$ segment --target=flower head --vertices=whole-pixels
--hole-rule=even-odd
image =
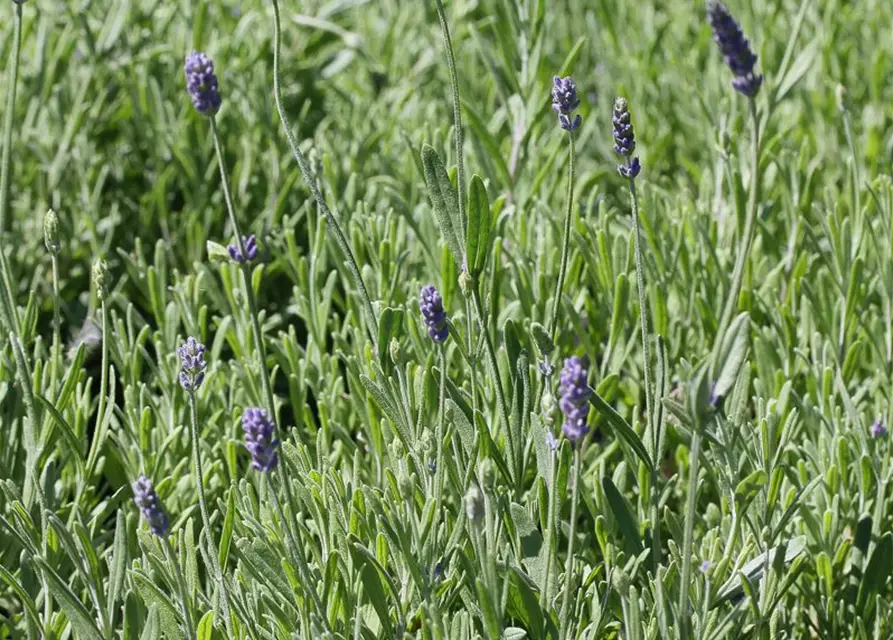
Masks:
[[[106,300],[109,295],[109,287],[110,277],[106,261],[99,259],[94,262],[92,269],[92,279],[96,288],[97,296],[100,301]]]
[[[420,295],[420,308],[424,323],[428,328],[428,332],[431,339],[438,343],[445,342],[449,334],[449,328],[447,322],[447,315],[443,307],[443,303],[442,298],[433,285],[428,285],[422,288]]]
[[[179,375],[180,384],[187,391],[191,392],[197,389],[203,382],[207,365],[204,359],[205,346],[191,336],[176,350],[181,361],[181,371]]]
[[[618,171],[620,175],[628,179],[633,179],[639,174],[641,167],[638,157],[632,157],[636,147],[635,134],[630,115],[628,102],[625,98],[619,97],[614,101],[612,120],[613,125],[614,151],[626,159],[626,165],[618,165]]]
[[[561,128],[571,132],[577,129],[581,123],[581,117],[578,113],[571,121],[571,116],[580,104],[577,93],[576,85],[570,76],[563,78],[555,76],[553,80],[552,95],[552,107],[558,114],[559,121]]]
[[[559,392],[560,396],[559,405],[565,417],[565,421],[562,427],[563,434],[574,444],[582,440],[590,430],[586,422],[588,414],[588,402],[591,392],[587,383],[588,375],[584,361],[577,357],[571,357],[566,360],[560,376]]]
[[[242,237],[242,244],[245,250],[245,255],[243,256],[238,242],[228,245],[227,250],[230,257],[236,263],[253,262],[257,255],[257,243],[255,234]]]
[[[161,537],[167,536],[169,528],[169,520],[162,507],[158,496],[150,479],[144,475],[140,475],[132,484],[132,488],[134,495],[134,501],[154,534]]]
[[[275,428],[266,411],[259,408],[248,408],[243,412],[242,423],[245,439],[245,444],[252,458],[252,468],[265,473],[272,471],[278,465],[278,457],[277,450],[279,443],[274,434]]]
[[[558,440],[551,431],[547,431],[545,438],[545,442],[548,448],[553,452],[557,451],[559,444]]]
[[[734,19],[725,5],[718,0],[710,0],[708,7],[708,19],[713,30],[714,38],[727,64],[735,76],[732,81],[733,88],[744,95],[752,97],[757,94],[762,84],[763,76],[754,72],[757,59],[751,48],[748,40],[744,35],[738,22]]]
[[[195,52],[187,56],[184,67],[188,92],[196,109],[203,115],[213,116],[219,110],[221,103],[217,77],[214,71],[214,64],[205,53]]]
[[[884,438],[887,434],[887,428],[879,417],[871,426],[870,429],[871,436],[874,438]]]

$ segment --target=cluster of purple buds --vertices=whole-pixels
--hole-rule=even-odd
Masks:
[[[433,285],[428,285],[422,288],[420,295],[420,308],[423,320],[428,329],[429,336],[437,343],[442,343],[447,340],[449,333],[449,328],[447,322],[447,315],[443,307],[443,300]]]
[[[586,422],[589,410],[588,401],[591,393],[587,381],[588,375],[585,362],[577,357],[571,357],[566,360],[560,376],[559,393],[560,397],[559,405],[565,417],[562,430],[566,438],[574,444],[578,443],[586,436],[590,429]]]
[[[144,475],[140,475],[132,484],[132,488],[134,495],[134,501],[154,534],[160,537],[166,536],[169,530],[169,520],[162,507],[158,496],[150,479]]]
[[[578,114],[572,119],[573,112],[577,109],[580,103],[578,98],[576,85],[570,76],[563,78],[555,76],[553,81],[552,94],[552,108],[558,113],[558,117],[561,128],[570,132],[574,131],[581,125],[581,116]]]
[[[222,101],[219,91],[218,80],[214,70],[213,62],[205,53],[195,52],[186,57],[185,70],[187,89],[194,107],[203,115],[212,116],[216,114],[220,107]]]
[[[639,158],[633,156],[636,146],[634,129],[631,120],[628,103],[625,98],[617,97],[614,102],[612,119],[614,142],[614,151],[626,159],[626,164],[618,165],[618,171],[622,177],[632,180],[638,175],[641,169]]]
[[[872,437],[877,439],[885,437],[887,435],[888,431],[886,427],[879,417],[870,427],[870,432]]]
[[[757,59],[751,48],[748,40],[744,35],[740,26],[723,3],[717,0],[711,0],[708,6],[708,19],[713,30],[714,38],[727,64],[735,76],[732,81],[733,88],[744,95],[753,98],[759,91],[763,80],[763,76],[754,72]]]
[[[242,422],[243,429],[245,436],[245,445],[252,458],[252,468],[265,473],[272,471],[278,465],[278,457],[277,450],[279,442],[275,437],[275,428],[266,411],[259,408],[248,408],[243,411]]]
[[[241,238],[245,253],[244,256],[238,242],[228,245],[227,250],[230,257],[234,262],[238,263],[253,262],[256,258],[258,250],[256,236],[253,234]]]
[[[182,387],[189,392],[193,392],[201,386],[205,376],[205,371],[207,364],[204,358],[205,346],[196,340],[194,337],[190,336],[185,343],[178,348],[177,352],[181,362],[181,370],[179,376],[179,380]]]

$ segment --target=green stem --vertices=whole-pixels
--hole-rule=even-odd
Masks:
[[[439,349],[439,356],[441,373],[440,377],[439,394],[439,418],[435,436],[436,456],[436,461],[434,495],[435,508],[439,515],[443,486],[444,460],[444,451],[443,443],[445,435],[445,410],[446,382],[447,375],[446,364],[446,349],[442,344]],[[437,522],[438,518],[435,514],[435,537],[437,530]]]
[[[57,389],[59,374],[59,369],[62,363],[62,355],[61,350],[62,346],[61,331],[60,299],[59,292],[58,263],[57,257],[54,252],[51,257],[52,265],[53,301],[53,337],[52,352],[51,375],[51,387],[52,393],[56,393]]]
[[[464,179],[463,146],[463,133],[461,117],[461,105],[455,60],[449,28],[442,0],[436,0],[436,7],[442,33],[450,78],[453,104],[454,129],[457,169],[457,185],[460,219],[465,225],[465,199],[466,195]]]
[[[281,30],[278,0],[273,0],[274,26],[274,51],[273,68],[274,97],[278,113],[284,129],[289,146],[302,174],[303,178],[334,234],[336,241],[347,260],[346,265],[353,277],[362,300],[365,312],[367,329],[373,344],[373,351],[377,354],[378,321],[355,256],[339,223],[327,205],[323,196],[315,181],[305,158],[298,145],[282,103],[280,80],[280,60]]]
[[[302,579],[327,632],[332,633],[324,607],[316,591],[315,583],[312,576],[302,548],[298,545],[295,535],[283,510],[272,482],[268,486],[270,496],[287,536],[288,544]],[[287,492],[289,492],[288,479],[284,473],[280,473],[281,480]]]
[[[0,303],[1,318],[7,324],[7,328],[17,336],[21,335],[17,310],[14,303],[11,274],[3,248],[3,239],[7,226],[7,214],[9,203],[12,133],[14,117],[16,92],[22,39],[22,5],[13,2],[15,14],[11,64],[8,69],[7,100],[4,122],[2,160],[0,160]]]
[[[548,332],[554,344],[556,336],[561,303],[569,256],[570,235],[573,203],[573,195],[575,171],[575,140],[573,132],[568,132],[569,150],[569,162],[567,196],[560,267],[553,304],[551,317]]]
[[[754,235],[757,211],[759,202],[760,181],[759,168],[760,145],[759,124],[756,104],[754,99],[750,98],[749,102],[752,124],[752,130],[751,185],[744,228],[740,238],[730,288],[716,336],[716,341],[714,347],[714,370],[720,365],[716,360],[719,356],[723,339],[736,309],[745,270]]]
[[[198,426],[198,419],[197,404],[194,389],[189,394],[191,432],[195,478],[204,530],[213,572],[216,579],[219,583],[222,615],[223,615],[228,637],[234,638],[230,613],[228,588],[219,561],[219,549],[215,548],[213,532],[203,486],[203,477]]]
[[[194,640],[196,627],[192,619],[191,609],[188,603],[188,593],[185,581],[178,561],[171,546],[167,534],[161,538],[170,562],[173,568],[181,601],[181,605],[183,610],[184,622],[187,628],[187,636],[190,640]]]
[[[562,599],[562,604],[559,617],[561,631],[558,637],[564,640],[568,639],[568,610],[571,592],[574,584],[574,558],[573,554],[574,549],[577,509],[581,479],[580,475],[581,459],[581,443],[577,444],[574,453],[573,480],[574,484],[572,497],[569,530],[568,548],[565,568],[564,587]]]
[[[266,355],[262,331],[259,320],[258,309],[251,280],[251,270],[249,262],[245,261],[240,265],[244,283],[246,302],[251,323],[254,344],[258,357],[262,389],[267,409],[270,416],[276,423],[276,414],[274,398],[266,364]],[[211,116],[210,120],[215,151],[217,157],[223,192],[228,215],[236,238],[236,244],[242,256],[247,256],[241,228],[235,213],[231,192],[215,117]]]
[[[105,300],[100,300],[101,328],[101,365],[100,394],[94,435],[87,458],[84,487],[88,483],[92,475],[104,436],[104,429],[108,390],[109,350],[108,314]]]
[[[640,213],[634,177],[628,181],[634,225],[634,246],[638,295],[640,312],[640,321],[643,356],[646,415],[645,423],[652,440],[652,457],[654,466],[650,469],[652,520],[652,562],[655,573],[661,562],[660,521],[659,507],[660,491],[656,469],[660,458],[658,425],[654,424],[650,352],[650,338],[648,326],[648,310],[645,286],[645,270],[641,247],[641,236]],[[663,610],[662,589],[656,589],[657,596],[655,605],[659,610]]]
[[[489,332],[486,327],[483,307],[477,285],[472,286],[472,298],[478,318],[479,328],[482,333],[494,383],[498,408],[508,446],[511,463],[510,467],[512,475],[511,480],[521,482],[513,476],[517,473],[516,450],[502,384],[495,350]]]
[[[701,440],[700,425],[695,424],[692,437],[690,452],[690,470],[687,492],[682,559],[682,567],[678,608],[680,637],[687,637],[690,622],[689,618],[691,579],[691,568],[694,522],[696,513],[700,450]]]

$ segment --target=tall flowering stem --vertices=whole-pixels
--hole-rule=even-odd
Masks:
[[[198,422],[198,414],[196,392],[204,380],[207,364],[204,358],[205,346],[190,336],[185,343],[177,350],[181,363],[181,370],[179,376],[180,384],[189,396],[190,418],[190,426],[193,454],[193,466],[204,532],[214,575],[220,586],[220,597],[221,611],[228,635],[233,638],[233,632],[230,611],[228,586],[225,580],[219,561],[219,555],[213,545],[213,531],[203,485],[203,475]]]
[[[274,49],[273,70],[274,98],[279,116],[291,150],[306,184],[334,234],[337,243],[346,259],[346,265],[354,280],[364,306],[365,320],[370,338],[373,344],[373,352],[377,352],[378,320],[354,253],[337,219],[327,205],[304,155],[298,145],[282,103],[280,80],[281,21],[278,0],[273,0],[274,30]]]
[[[6,112],[4,118],[2,160],[0,158],[0,319],[6,324],[6,329],[18,337],[22,334],[14,301],[11,274],[4,250],[4,236],[7,226],[7,215],[9,204],[12,135],[18,74],[22,39],[22,5],[14,1],[14,31],[11,52],[12,59],[8,67]]]
[[[615,152],[624,158],[624,163],[618,166],[618,173],[627,180],[628,184],[634,227],[634,247],[642,345],[645,395],[645,423],[651,436],[652,460],[659,460],[660,456],[661,440],[658,425],[654,423],[653,408],[650,349],[650,336],[648,326],[648,308],[646,296],[644,262],[641,247],[641,233],[640,214],[635,181],[641,170],[641,164],[638,157],[633,155],[636,147],[635,135],[627,101],[619,96],[614,103],[612,119]],[[649,469],[651,483],[652,559],[655,570],[661,565],[660,519],[659,506],[660,492],[656,467]],[[657,606],[662,610],[662,593],[659,588]]]
[[[262,390],[267,408],[271,414],[275,416],[275,403],[266,363],[266,353],[256,300],[251,280],[251,262],[243,261],[238,263],[242,274],[248,313],[251,323],[255,350],[258,356]],[[227,175],[215,117],[211,115],[210,120],[214,145],[218,162],[225,202],[232,227],[235,233],[235,244],[241,257],[249,255],[245,240],[248,238],[243,235],[237,218],[235,214],[228,177]]]
[[[569,529],[568,547],[565,568],[563,596],[559,617],[561,632],[559,638],[568,638],[569,610],[570,595],[575,584],[574,573],[574,552],[577,509],[581,480],[580,471],[583,442],[590,429],[587,423],[589,406],[588,402],[591,392],[587,382],[588,374],[585,361],[577,357],[571,357],[566,360],[560,377],[559,394],[559,406],[566,419],[561,429],[564,435],[572,444],[574,448],[573,483]]]
[[[759,121],[755,99],[762,84],[763,76],[755,71],[757,59],[740,26],[723,3],[717,0],[711,0],[708,5],[708,18],[714,34],[714,40],[733,74],[732,87],[748,99],[752,124],[751,165],[751,182],[745,224],[739,240],[731,284],[721,317],[714,347],[714,369],[720,365],[717,360],[722,342],[736,308],[744,273],[753,239],[760,189],[760,173],[759,168],[760,142]]]
[[[695,424],[692,435],[689,458],[689,475],[686,500],[686,506],[683,537],[682,566],[680,584],[679,602],[678,604],[680,637],[691,637],[687,634],[690,625],[689,614],[691,595],[691,565],[693,546],[693,534],[696,511],[701,439],[700,424]]]
[[[552,106],[558,115],[560,127],[568,132],[568,150],[569,158],[567,192],[560,267],[549,326],[548,332],[554,343],[557,333],[557,328],[563,290],[569,256],[569,243],[573,203],[573,194],[575,174],[575,131],[580,126],[581,118],[579,114],[572,118],[573,113],[579,105],[576,86],[570,77],[562,78],[554,76],[552,93],[553,99]]]

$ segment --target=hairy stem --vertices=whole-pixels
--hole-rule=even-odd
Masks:
[[[2,159],[0,159],[0,318],[16,336],[21,335],[17,310],[15,307],[10,269],[3,249],[4,245],[3,238],[7,228],[7,215],[9,204],[11,153],[16,92],[22,39],[22,5],[13,2],[15,14],[11,64],[8,68],[6,113],[4,119]]]
[[[354,279],[362,300],[365,312],[367,329],[373,344],[373,351],[377,352],[378,320],[372,305],[370,297],[362,277],[356,258],[338,221],[327,205],[323,196],[314,179],[308,163],[298,145],[282,103],[280,80],[280,61],[281,31],[280,16],[278,0],[273,0],[274,28],[274,48],[273,71],[274,97],[278,113],[284,129],[289,146],[302,174],[302,176],[317,204],[335,235],[335,239],[346,259],[346,265]]]
[[[723,339],[736,309],[745,270],[754,235],[757,211],[759,202],[760,182],[759,167],[760,145],[759,123],[756,104],[753,98],[749,98],[749,102],[752,124],[752,131],[751,184],[744,228],[740,238],[732,278],[731,284],[718,328],[714,350],[714,370],[720,365],[716,360],[720,352]]]
[[[244,283],[246,302],[251,323],[254,345],[259,361],[259,371],[264,399],[269,415],[277,424],[274,398],[266,364],[266,354],[262,331],[259,320],[259,314],[251,280],[251,268],[247,260],[240,265]],[[215,117],[211,116],[210,120],[214,145],[217,158],[227,212],[236,237],[236,244],[242,256],[247,256],[242,233],[234,208],[217,127]]]
[[[569,525],[568,547],[565,568],[564,585],[561,608],[559,618],[561,631],[559,637],[563,639],[568,638],[569,610],[570,597],[574,584],[574,550],[577,508],[580,489],[581,445],[579,442],[574,451],[573,478],[574,485],[571,501],[571,511]]]
[[[554,344],[557,333],[558,320],[560,312],[561,301],[568,263],[573,200],[573,195],[575,172],[575,140],[573,132],[568,132],[569,150],[569,161],[567,194],[560,266],[548,332]]]
[[[472,288],[472,297],[478,319],[479,328],[482,333],[495,388],[497,403],[509,451],[509,456],[511,461],[510,468],[512,475],[511,481],[521,481],[515,478],[517,472],[516,451],[516,445],[512,431],[506,403],[495,349],[486,326],[483,307],[479,291],[476,283]]]
[[[228,588],[219,561],[219,550],[215,548],[213,532],[203,486],[203,475],[200,448],[197,403],[194,390],[189,392],[190,415],[190,421],[195,478],[204,530],[213,572],[217,581],[219,582],[221,611],[224,618],[226,629],[229,637],[233,637],[232,620],[231,622]]]
[[[658,483],[657,467],[660,458],[658,425],[654,424],[650,352],[650,336],[648,326],[648,310],[645,286],[645,270],[641,247],[640,212],[634,178],[628,180],[634,226],[634,245],[637,285],[640,313],[641,338],[643,351],[643,362],[646,412],[645,423],[652,440],[652,451],[653,465],[650,471],[651,486],[652,552],[653,571],[657,570],[661,563],[660,522],[659,508],[660,490]],[[663,610],[662,591],[658,588],[656,606],[659,610]]]
[[[688,637],[691,582],[691,569],[694,521],[696,513],[700,450],[701,440],[700,425],[696,424],[692,434],[690,453],[690,470],[687,491],[682,558],[682,565],[678,608],[680,637]]]

